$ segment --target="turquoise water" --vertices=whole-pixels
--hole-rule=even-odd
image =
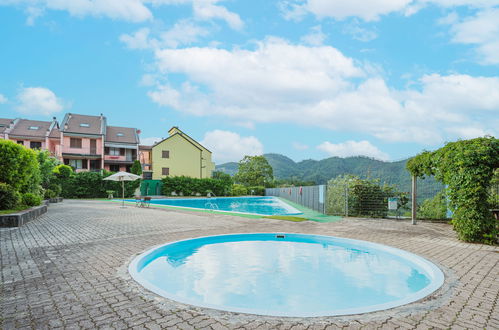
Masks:
[[[437,267],[422,258],[404,251],[372,243],[324,236],[293,234],[240,234],[208,237],[172,243],[150,251],[136,258],[129,268],[133,277],[147,288],[165,297],[184,303],[229,311],[278,316],[318,316],[354,314],[389,308],[420,299],[440,287],[443,282],[443,275]]]
[[[157,199],[153,199],[150,203],[154,204],[201,209],[218,210],[223,211],[249,213],[263,215],[292,215],[301,214],[300,211],[274,197],[269,196],[267,197],[230,197],[208,198]]]

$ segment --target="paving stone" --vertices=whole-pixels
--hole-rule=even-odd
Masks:
[[[499,329],[499,281],[499,247],[459,242],[450,225],[420,222],[415,227],[407,221],[372,219],[347,219],[334,223],[322,223],[308,222],[296,223],[267,219],[248,219],[239,217],[189,212],[129,207],[123,210],[111,202],[68,200],[50,207],[46,214],[20,228],[0,229],[0,329],[97,329],[288,329],[402,329],[479,329]],[[201,236],[245,232],[291,232],[329,235],[370,241],[395,247],[420,255],[444,267],[457,279],[446,298],[439,298],[439,307],[420,310],[425,303],[418,303],[418,310],[412,311],[410,306],[402,311],[394,314],[390,312],[361,315],[345,319],[332,317],[319,319],[273,318],[250,315],[225,313],[221,314],[179,306],[155,296],[142,288],[126,275],[126,267],[132,256],[165,242]],[[426,301],[431,304],[436,297],[431,296]]]

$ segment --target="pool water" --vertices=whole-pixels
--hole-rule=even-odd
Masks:
[[[192,208],[224,211],[231,212],[248,213],[262,215],[294,215],[301,214],[301,212],[275,197],[268,196],[266,197],[226,197],[208,198],[154,199],[150,202],[154,204]]]
[[[435,265],[420,257],[404,251],[373,243],[325,236],[294,234],[268,234],[243,234],[206,237],[171,243],[151,250],[136,258],[129,267],[132,277],[148,289],[162,296],[187,304],[230,311],[264,315],[300,317],[355,314],[390,308],[418,300],[436,290],[443,282],[443,274]]]

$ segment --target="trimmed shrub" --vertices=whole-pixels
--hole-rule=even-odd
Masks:
[[[42,200],[41,196],[31,193],[25,193],[23,194],[22,195],[22,204],[28,206],[36,206],[40,205]]]
[[[230,193],[230,181],[208,178],[201,179],[181,176],[179,177],[166,177],[162,179],[163,184],[162,193],[168,196],[172,194],[172,192],[186,196],[194,196],[198,194],[205,196],[210,192],[217,196],[224,196]]]
[[[35,151],[24,147],[9,140],[0,139],[0,182],[9,184],[15,191],[24,192],[32,192],[37,190],[41,182],[41,178],[37,156]]]
[[[73,170],[70,166],[62,164],[57,166],[53,169],[53,173],[59,178],[68,178],[73,174]]]
[[[8,184],[0,182],[0,210],[14,209],[18,205],[20,200],[20,196],[18,192],[16,191]]]
[[[243,185],[239,184],[234,184],[232,187],[232,195],[235,196],[244,196],[248,194],[247,188]]]

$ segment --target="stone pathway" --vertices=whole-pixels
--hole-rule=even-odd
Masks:
[[[129,207],[123,210],[113,203],[94,201],[65,201],[51,206],[48,213],[20,228],[0,229],[0,264],[1,268],[0,305],[0,327],[4,329],[94,329],[98,328],[111,329],[289,329],[386,328],[419,329],[438,328],[499,329],[499,248],[459,242],[450,226],[445,224],[419,223],[416,227],[406,221],[350,219],[332,223],[302,222],[297,223],[267,219],[252,219],[230,216]],[[446,282],[442,288],[422,301],[385,311],[345,317],[305,318],[277,318],[217,311],[182,305],[157,296],[144,289],[130,278],[125,268],[134,256],[153,246],[170,241],[208,235],[245,232],[295,232],[328,235],[359,239],[385,244],[412,252],[427,258],[442,267],[446,275]]]

